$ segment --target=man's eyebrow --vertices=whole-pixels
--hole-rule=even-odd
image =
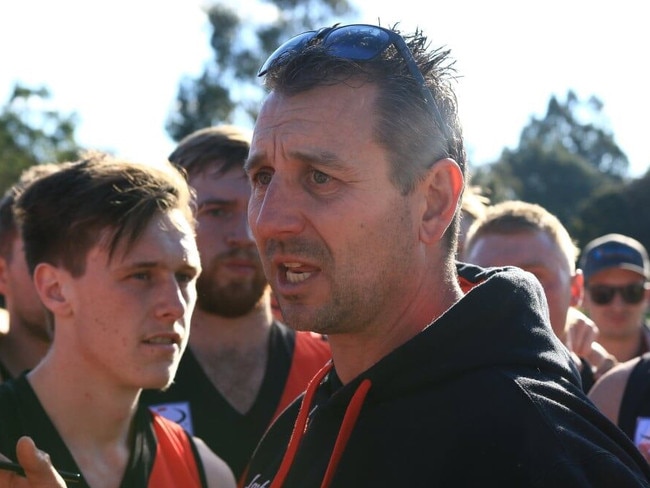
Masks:
[[[228,205],[233,204],[235,200],[234,199],[212,198],[208,198],[204,199],[197,202],[198,208],[201,208],[210,205]]]
[[[166,266],[164,263],[156,261],[135,261],[131,262],[124,262],[119,268],[124,269],[122,270],[148,269],[165,268]],[[198,270],[198,268],[190,263],[184,262],[179,267],[179,269],[192,270]]]
[[[306,164],[314,164],[335,167],[343,167],[341,158],[335,153],[327,150],[317,151],[291,151],[288,155],[290,159],[302,162]],[[257,153],[249,156],[244,165],[244,169],[247,173],[258,167],[263,166],[268,159],[264,153]]]

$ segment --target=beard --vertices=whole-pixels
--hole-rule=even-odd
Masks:
[[[256,271],[252,279],[247,280],[231,281],[223,284],[219,282],[219,257],[217,257],[199,277],[197,281],[197,300],[196,307],[206,313],[228,318],[235,318],[245,315],[259,305],[269,284],[261,268],[261,264],[256,267]]]

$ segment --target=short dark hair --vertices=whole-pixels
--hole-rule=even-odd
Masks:
[[[200,129],[190,134],[181,140],[178,145],[168,158],[170,162],[181,167],[190,175],[202,172],[207,168],[218,163],[222,166],[218,169],[222,174],[227,172],[234,167],[243,167],[250,149],[251,134],[243,129],[232,125],[221,125]]]
[[[128,248],[135,243],[155,214],[179,208],[193,226],[194,220],[191,206],[193,201],[185,176],[178,170],[169,165],[159,167],[120,160],[104,153],[92,152],[84,155],[80,161],[71,164],[57,172],[39,179],[30,185],[19,197],[14,206],[15,216],[22,232],[27,263],[31,274],[39,263],[44,262],[65,267],[74,277],[84,274],[87,252],[109,233],[106,248],[111,258],[119,245],[123,244]]]
[[[327,49],[318,43],[309,43],[293,52],[280,63],[271,64],[265,74],[264,84],[266,89],[291,96],[317,87],[347,83],[373,83],[379,88],[377,104],[378,122],[374,128],[375,138],[387,151],[392,167],[391,179],[398,189],[405,195],[412,191],[418,182],[435,162],[444,157],[450,157],[456,161],[465,175],[466,169],[466,156],[458,113],[457,99],[451,83],[455,76],[454,62],[449,59],[450,50],[430,49],[428,40],[419,29],[412,34],[402,35],[435,101],[447,130],[442,131],[436,126],[434,108],[423,102],[419,82],[413,78],[403,57],[392,45],[371,60],[351,60],[329,54]],[[451,250],[456,248],[459,221],[458,212],[447,232],[448,245]],[[391,31],[401,35],[395,26]]]
[[[63,167],[66,163],[45,163],[33,165],[25,169],[21,174],[17,182],[12,185],[5,193],[0,201],[0,255],[8,261],[12,260],[12,243],[19,233],[14,216],[13,210],[14,204],[19,195],[32,183],[42,177],[54,173]]]

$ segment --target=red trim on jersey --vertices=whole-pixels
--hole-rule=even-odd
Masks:
[[[272,421],[296,398],[304,392],[310,381],[315,375],[331,357],[331,353],[329,344],[321,335],[310,332],[296,331],[294,350],[290,369],[282,396],[274,415]]]
[[[188,435],[180,425],[152,412],[154,430],[157,441],[157,448],[154,463],[148,484],[152,488],[175,488],[180,487],[189,488],[202,486],[196,459]]]

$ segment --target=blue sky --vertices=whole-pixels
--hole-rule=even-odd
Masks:
[[[650,33],[642,1],[620,0],[615,3],[592,0],[549,0],[543,2],[460,0],[432,3],[423,14],[420,0],[356,0],[362,11],[360,22],[400,23],[403,32],[419,27],[428,35],[433,45],[444,45],[451,49],[460,75],[457,90],[469,155],[474,165],[495,160],[504,147],[515,147],[521,130],[533,115],[542,115],[552,94],[563,99],[570,88],[582,99],[594,95],[604,102],[605,121],[612,128],[618,144],[629,156],[632,176],[642,175],[650,165],[646,122],[650,109],[650,70],[647,66]],[[64,112],[76,112],[79,118],[78,137],[82,145],[115,151],[119,155],[143,161],[161,160],[174,148],[164,129],[165,119],[173,103],[181,76],[199,74],[211,55],[206,17],[198,0],[56,0],[0,1],[0,39],[2,66],[0,70],[0,103],[6,102],[15,81],[34,87],[47,85],[53,96],[47,107]],[[262,9],[250,7],[254,0],[238,0],[236,4],[251,16],[268,14]]]

